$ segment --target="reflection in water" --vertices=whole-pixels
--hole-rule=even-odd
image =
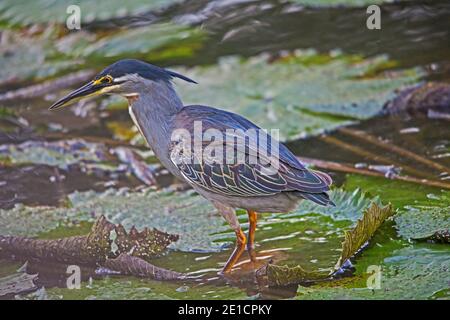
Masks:
[[[195,61],[195,64],[213,62],[217,56],[239,53],[246,56],[252,56],[259,53],[302,48],[313,48],[322,52],[338,49],[350,54],[360,54],[366,56],[387,54],[393,59],[399,61],[402,67],[421,65],[432,63],[449,63],[448,58],[450,54],[450,2],[444,1],[422,1],[412,3],[384,4],[382,8],[382,29],[375,31],[365,28],[367,15],[364,8],[307,8],[287,2],[275,1],[263,1],[223,2],[229,5],[218,5],[206,4],[200,8],[196,5],[184,6],[178,11],[172,11],[169,16],[178,20],[196,21],[213,34],[210,46],[205,46],[205,50],[200,53],[201,61]]]

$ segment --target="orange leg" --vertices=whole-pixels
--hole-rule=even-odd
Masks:
[[[246,242],[247,240],[245,235],[240,228],[236,231],[236,245],[234,250],[227,262],[222,270],[222,273],[226,273],[230,272],[236,262],[238,261],[242,254],[245,249]]]
[[[251,210],[247,210],[249,219],[248,241],[247,246],[247,250],[249,254],[251,262],[256,262],[256,254],[254,249],[255,233],[257,222],[257,215],[256,211]]]

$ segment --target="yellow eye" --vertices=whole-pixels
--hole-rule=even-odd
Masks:
[[[101,78],[94,81],[94,85],[105,84],[107,84],[112,83],[112,79],[113,80],[111,76],[107,75],[108,76],[105,76]]]
[[[109,76],[106,76],[101,79],[101,83],[111,83],[112,81],[112,77],[108,75]]]

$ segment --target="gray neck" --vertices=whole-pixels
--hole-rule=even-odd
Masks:
[[[170,129],[174,116],[183,108],[183,104],[170,83],[164,82],[158,82],[148,81],[148,83],[139,90],[137,99],[129,99],[130,103],[130,112],[135,123],[158,158],[164,162],[162,158],[167,155],[168,144],[170,141]]]

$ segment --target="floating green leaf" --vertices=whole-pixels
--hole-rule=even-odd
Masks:
[[[382,208],[374,203],[364,212],[362,219],[358,220],[354,229],[350,231],[345,232],[345,239],[342,245],[342,251],[341,256],[336,265],[335,270],[339,269],[343,265],[345,261],[352,257],[370,239],[385,220],[394,214],[394,210],[390,204]]]
[[[55,142],[35,141],[28,141],[18,145],[3,145],[0,149],[0,158],[6,158],[10,164],[43,164],[51,166],[57,166],[63,169],[67,169],[71,165],[82,162],[101,162],[106,160],[108,151],[103,144],[90,143],[79,140],[64,140]]]
[[[69,39],[61,38],[59,47],[61,51],[68,55],[85,58],[91,63],[100,63],[104,65],[114,62],[118,59],[123,58],[136,58],[151,61],[154,63],[166,59],[176,59],[190,57],[201,47],[204,38],[204,34],[199,28],[195,28],[167,23],[159,23],[137,28],[128,29],[110,34],[102,37],[95,36],[91,34],[82,34],[68,35]]]
[[[98,71],[121,58],[136,58],[155,62],[172,60],[191,57],[201,47],[206,34],[198,28],[177,25],[172,23],[160,23],[146,26],[107,33],[100,35],[83,30],[72,33],[66,33],[61,30],[49,28],[41,34],[32,35],[22,34],[17,31],[6,31],[4,37],[4,45],[0,49],[0,85],[28,80],[40,81],[60,74],[65,71],[70,71],[81,68],[91,68]],[[30,56],[33,57],[34,64],[30,64]]]
[[[67,225],[71,222],[67,218],[66,213],[67,209],[60,209],[49,207],[30,207],[18,204],[12,209],[8,210],[0,209],[0,235],[35,236],[39,234],[56,228],[62,225]]]
[[[94,192],[75,193],[69,198],[73,207],[82,212],[93,212],[97,215],[103,214],[111,221],[122,224],[129,229],[132,225],[141,226],[150,226],[166,232],[179,235],[180,239],[172,247],[180,250],[193,251],[217,251],[220,246],[213,243],[214,239],[211,235],[213,230],[217,231],[224,230],[223,221],[209,202],[201,197],[190,192],[185,193],[173,192],[168,190],[156,191],[149,190],[142,192],[119,192],[111,190],[100,195]]]
[[[151,299],[155,300],[186,299],[210,300],[219,299],[247,299],[247,294],[240,289],[226,284],[219,286],[207,283],[193,286],[189,283],[177,282],[164,282],[145,279],[140,279],[129,277],[112,277],[93,281],[91,284],[82,284],[81,290],[70,290],[62,288],[54,288],[46,289],[48,299],[67,299],[71,300],[75,299],[90,300],[121,300],[125,298],[132,300],[147,300]]]
[[[394,214],[391,204],[382,208],[373,202],[370,207],[366,209],[361,219],[357,221],[356,226],[350,231],[345,231],[345,239],[342,243],[342,252],[340,257],[333,271],[339,270],[346,260],[354,256],[373,235],[376,231],[386,219]],[[279,266],[270,264],[265,267],[268,278],[269,284],[278,286],[317,280],[324,279],[332,275],[326,272],[312,271],[306,271],[300,266],[291,267],[285,266]]]
[[[424,185],[420,185],[391,179],[387,179],[383,177],[376,177],[348,174],[344,186],[346,190],[354,190],[359,189],[361,190],[370,196],[378,196],[382,202],[390,202],[397,208],[402,208],[408,205],[421,204],[429,204],[432,200],[436,205],[437,201],[433,201],[433,198],[438,198],[442,191],[437,188]]]
[[[433,247],[432,249],[422,245],[415,245],[393,251],[391,255],[375,266],[380,268],[379,288],[368,288],[365,280],[360,287],[339,286],[339,282],[332,286],[324,286],[320,284],[307,288],[303,287],[299,287],[297,299],[381,299],[385,300],[400,299],[429,299],[440,292],[449,289],[450,273],[450,249],[447,247]],[[364,255],[360,260],[364,262]]]
[[[79,64],[80,60],[58,56],[58,53],[54,46],[55,36],[52,32],[47,31],[42,34],[33,37],[20,34],[15,32],[5,31],[2,37],[4,42],[0,49],[0,85],[19,82],[25,80],[41,80],[53,76],[59,72],[73,68]],[[29,63],[31,58],[34,63]]]
[[[409,207],[400,214],[395,220],[399,235],[400,235],[408,239],[423,239],[432,237],[435,233],[442,232],[449,232],[450,228],[450,203],[448,206],[440,208],[439,207],[421,206],[417,206]]]
[[[302,201],[296,209],[290,213],[282,214],[277,214],[278,217],[285,217],[296,216],[300,214],[307,214],[313,212],[329,216],[335,220],[345,220],[356,221],[361,216],[361,212],[370,205],[371,202],[379,203],[377,197],[370,198],[367,194],[358,189],[356,189],[351,192],[346,191],[342,189],[337,188],[330,191],[330,197],[337,206],[331,207],[325,207],[314,203],[310,201]]]
[[[281,266],[270,264],[265,267],[268,279],[268,284],[278,286],[283,286],[291,284],[296,284],[304,282],[309,282],[317,280],[323,280],[329,276],[329,272],[312,271],[308,271],[304,269],[300,265],[292,267],[280,265]],[[264,270],[264,269],[257,271],[260,272]]]
[[[265,129],[280,129],[281,139],[298,137],[300,135],[315,133],[357,120],[369,118],[380,111],[385,102],[392,98],[396,89],[406,84],[417,81],[421,73],[417,70],[400,71],[374,77],[365,77],[365,73],[388,60],[384,56],[365,60],[358,57],[339,54],[327,56],[327,59],[317,59],[318,63],[311,63],[311,58],[319,55],[313,51],[301,51],[293,56],[269,63],[266,56],[253,57],[247,60],[231,57],[221,59],[217,65],[179,70],[200,83],[199,88],[180,83],[183,101],[187,103],[205,104],[223,108],[244,115]]]
[[[421,239],[430,237],[436,232],[444,232],[450,230],[450,193],[439,189],[425,186],[418,186],[415,184],[372,177],[365,177],[354,175],[348,175],[346,182],[346,187],[350,189],[357,188],[361,188],[370,194],[377,194],[382,201],[387,201],[391,202],[399,208],[398,213],[395,218],[396,226],[399,235],[407,239]]]

